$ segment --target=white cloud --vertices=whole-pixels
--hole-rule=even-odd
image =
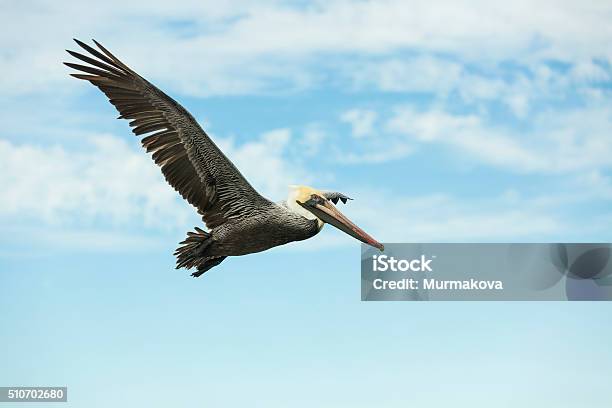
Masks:
[[[455,115],[440,111],[432,111],[420,112],[409,107],[397,108],[396,115],[390,119],[387,125],[387,129],[392,132],[398,132],[418,141],[429,143],[446,144],[456,148],[463,153],[467,153],[486,163],[512,168],[522,171],[529,171],[538,169],[540,165],[538,157],[528,150],[523,148],[518,142],[511,138],[501,135],[494,129],[487,129],[483,124],[480,117],[473,115]]]
[[[407,57],[402,59],[394,58],[363,62],[356,64],[348,64],[347,73],[354,85],[360,88],[365,86],[372,85],[383,91],[398,92],[431,92],[443,95],[459,85],[463,74],[463,67],[458,63],[448,59],[437,58],[430,56],[418,56],[413,58]]]
[[[340,117],[340,121],[350,124],[352,129],[352,135],[357,138],[368,136],[375,132],[374,126],[377,119],[377,113],[374,111],[362,109],[353,109],[343,113]]]
[[[41,221],[50,225],[73,224],[76,219],[90,224],[99,218],[113,224],[128,223],[135,218],[147,225],[158,227],[173,227],[186,221],[186,208],[177,200],[171,188],[166,185],[160,173],[145,154],[129,147],[125,141],[109,135],[91,135],[87,138],[90,142],[84,151],[69,151],[59,146],[43,147],[29,144],[17,145],[0,139],[0,153],[4,158],[0,164],[0,184],[11,187],[0,191],[0,214],[3,218],[20,217]]]
[[[82,150],[67,150],[60,146],[42,146],[30,144],[14,144],[0,138],[0,156],[4,158],[0,163],[0,184],[6,187],[0,191],[0,217],[8,229],[14,219],[24,222],[29,221],[56,228],[65,236],[71,228],[111,228],[142,226],[164,231],[190,228],[197,217],[194,210],[165,182],[159,170],[145,153],[136,147],[136,141],[131,145],[122,139],[109,135],[89,135]],[[285,160],[286,149],[291,136],[288,129],[280,129],[263,134],[256,140],[238,146],[230,139],[215,138],[219,145],[245,176],[261,192],[274,200],[283,199],[287,193],[287,186],[297,181],[308,182],[299,166]],[[63,226],[67,231],[60,231]]]
[[[612,178],[597,170],[592,170],[585,173],[579,174],[573,184],[575,185],[575,191],[579,191],[579,195],[584,198],[585,197],[608,200],[612,200]]]
[[[519,118],[525,118],[528,113],[529,101],[527,96],[523,94],[515,94],[507,96],[505,100],[507,104],[515,115]]]
[[[600,99],[606,95],[601,92],[601,86],[612,82],[612,71],[591,59],[577,60],[574,65],[570,65],[569,72],[551,69],[546,61],[528,61],[512,60],[516,64],[511,68],[504,66],[508,61],[482,63],[462,60],[461,56],[449,57],[441,57],[426,55],[365,59],[345,64],[342,73],[348,80],[352,87],[358,91],[374,89],[387,92],[415,94],[424,94],[431,97],[438,104],[457,104],[456,95],[462,105],[473,110],[485,110],[495,103],[501,103],[518,119],[523,121],[542,107],[566,98],[577,106],[591,101],[593,92],[600,90]]]
[[[318,124],[311,124],[306,127],[300,140],[300,145],[303,149],[304,154],[308,156],[312,156],[318,153],[320,149],[321,145],[329,136],[326,131],[321,128]]]
[[[405,2],[392,0],[376,2],[343,0],[291,6],[285,2],[247,2],[177,1],[170,5],[160,1],[125,1],[111,0],[91,5],[79,2],[46,0],[33,5],[5,5],[0,12],[3,33],[20,32],[20,36],[0,35],[0,69],[3,73],[0,86],[5,93],[17,94],[47,90],[77,89],[66,78],[66,69],[59,64],[72,36],[97,37],[144,75],[183,93],[198,95],[248,93],[301,88],[312,85],[320,79],[313,69],[312,61],[322,62],[321,56],[359,55],[374,58],[400,51],[412,51],[429,54],[414,61],[389,60],[373,70],[380,73],[378,81],[381,87],[417,88],[423,84],[438,82],[443,89],[457,74],[459,66],[449,61],[444,64],[434,55],[459,56],[460,62],[485,66],[512,59],[530,65],[549,59],[558,59],[573,63],[599,58],[609,61],[612,30],[607,18],[612,7],[608,2],[539,2],[521,1],[509,3],[474,1]]]
[[[612,145],[609,141],[609,132],[612,127],[612,117],[607,107],[600,107],[564,112],[561,118],[556,112],[545,112],[534,119],[533,128],[527,132],[505,127],[491,125],[483,117],[473,114],[452,114],[442,110],[418,111],[411,107],[399,107],[386,124],[387,131],[400,133],[406,136],[409,145],[416,141],[423,143],[435,143],[451,147],[461,154],[482,163],[521,173],[538,172],[569,172],[602,167],[612,167]]]
[[[402,142],[377,141],[359,149],[355,149],[351,152],[346,149],[336,151],[335,160],[340,163],[349,164],[377,164],[395,160],[401,159],[413,153],[414,149],[410,143]]]
[[[251,184],[264,195],[275,201],[285,199],[288,193],[288,186],[292,184],[307,184],[311,182],[313,175],[311,171],[306,171],[299,159],[288,151],[292,141],[291,129],[284,128],[270,131],[262,134],[258,140],[237,146],[232,139],[227,140],[216,138],[219,146],[230,160],[236,165]]]
[[[611,80],[611,76],[609,71],[605,69],[600,65],[591,60],[587,60],[579,62],[572,67],[570,74],[571,78],[579,82],[583,81],[592,82],[602,82]]]

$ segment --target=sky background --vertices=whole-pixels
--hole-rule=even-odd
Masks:
[[[194,406],[463,407],[610,407],[609,379],[612,368],[610,305],[599,303],[360,303],[359,243],[327,226],[316,238],[249,256],[229,259],[197,280],[174,268],[173,249],[200,220],[169,186],[100,91],[68,76],[66,48],[77,49],[71,38],[97,39],[130,66],[183,104],[256,188],[273,200],[285,199],[289,183],[340,191],[356,199],[341,209],[381,242],[610,242],[612,215],[612,10],[610,1],[317,2],[117,1],[91,2],[6,0],[0,3],[0,248],[0,385],[68,385],[70,407]]]

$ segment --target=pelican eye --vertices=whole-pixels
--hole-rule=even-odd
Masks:
[[[311,196],[311,200],[318,204],[320,204],[324,202],[325,200],[324,198],[317,194],[312,194]]]

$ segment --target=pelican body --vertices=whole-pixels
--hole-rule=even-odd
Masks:
[[[68,66],[81,72],[70,74],[76,78],[88,81],[100,89],[120,113],[119,119],[127,119],[135,135],[142,137],[142,145],[160,168],[167,182],[186,200],[197,209],[209,231],[196,227],[176,250],[177,268],[197,269],[191,276],[197,277],[220,263],[228,256],[239,256],[263,251],[273,247],[314,237],[327,222],[361,241],[383,250],[383,246],[353,223],[334,206],[339,201],[346,203],[350,198],[339,192],[322,191],[306,186],[290,186],[288,199],[277,203],[266,199],[257,192],[203,130],[187,110],[170,97],[128,67],[95,40],[96,49],[76,39],[76,43],[86,51],[87,55],[68,50],[69,54],[88,65],[65,62]]]

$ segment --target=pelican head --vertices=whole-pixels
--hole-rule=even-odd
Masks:
[[[350,198],[338,193],[326,193],[308,186],[301,186],[291,185],[287,203],[290,209],[303,216],[309,219],[317,219],[320,230],[326,222],[330,224],[351,236],[382,251],[384,250],[384,246],[358,227],[338,210],[327,197],[334,196],[337,203],[339,197],[344,202]]]

